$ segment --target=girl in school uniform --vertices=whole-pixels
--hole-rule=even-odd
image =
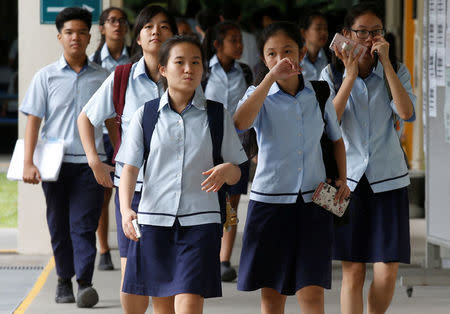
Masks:
[[[325,16],[319,12],[312,12],[308,14],[300,21],[301,33],[307,49],[307,52],[301,63],[303,78],[308,81],[313,80],[318,80],[322,70],[329,62],[328,57],[324,48],[328,40],[328,24]]]
[[[128,29],[128,22],[126,14],[122,9],[115,7],[110,7],[102,12],[99,18],[99,27],[101,35],[101,39],[98,48],[88,59],[98,64],[110,72],[113,72],[116,66],[129,63],[130,62],[128,50],[125,43],[125,39]],[[100,251],[100,259],[98,267],[99,270],[113,270],[114,268],[111,257],[108,242],[108,237],[109,219],[108,210],[112,192],[112,188],[105,188],[103,204],[102,205],[102,211],[97,232],[97,236],[99,241]],[[113,167],[112,161],[114,150],[109,137],[107,128],[103,125],[103,141],[107,158],[106,163]]]
[[[241,57],[243,50],[242,37],[240,29],[238,25],[232,22],[221,22],[212,29],[207,32],[203,44],[207,59],[209,63],[206,78],[204,82],[205,92],[205,98],[213,100],[222,103],[231,116],[234,114],[238,103],[245,93],[246,89],[253,81],[251,69],[247,65],[236,61]],[[222,239],[221,254],[221,274],[222,280],[227,282],[232,281],[236,278],[236,271],[230,264],[231,255],[236,235],[237,227],[235,224],[228,231],[224,231],[224,235]],[[246,163],[241,169],[241,180],[235,185],[231,186],[228,192],[230,205],[233,209],[237,210],[241,194],[247,194],[247,188],[249,176],[249,163]]]
[[[327,101],[325,111],[326,126],[324,127],[321,111],[311,82],[304,81],[301,75],[299,64],[305,53],[298,28],[294,23],[278,22],[267,27],[262,33],[261,53],[268,72],[257,87],[251,86],[240,103],[234,116],[235,126],[241,130],[255,127],[259,150],[257,168],[251,191],[238,277],[238,289],[245,291],[261,289],[261,301],[262,313],[283,313],[287,295],[296,294],[302,313],[324,313],[324,288],[330,289],[331,283],[331,256],[333,223],[332,214],[311,202],[313,193],[320,182],[326,179],[320,143],[320,139],[324,131],[334,144],[334,149],[340,177],[335,182],[339,189],[335,199],[340,202],[350,194],[346,181],[345,149],[331,100]]]
[[[147,101],[161,96],[164,92],[164,85],[158,70],[158,54],[161,44],[177,33],[176,20],[163,8],[159,6],[148,6],[141,11],[136,19],[134,32],[137,43],[142,49],[143,56],[137,62],[132,65],[127,84],[124,109],[121,118],[122,140],[127,131],[128,125],[135,111]],[[114,79],[114,73],[112,73],[84,107],[78,119],[78,124],[83,145],[91,168],[98,183],[106,187],[119,186],[122,169],[122,165],[117,162],[115,168],[101,162],[92,141],[92,129],[100,125],[106,120],[116,118],[116,113],[113,101]],[[129,241],[123,234],[119,204],[119,194],[116,190],[116,217],[118,244],[121,260],[122,282],[125,268]],[[132,297],[121,292],[121,300],[123,308],[126,313],[134,313],[134,302]],[[143,179],[142,172],[138,177],[133,200],[133,207],[136,211],[140,199]],[[117,146],[119,139],[113,137],[112,143]],[[109,132],[112,136],[117,134],[117,129]],[[114,183],[110,175],[115,169]]]
[[[343,278],[341,292],[341,313],[363,313],[363,288],[366,272],[366,263],[373,263],[373,278],[369,291],[367,305],[367,313],[385,313],[390,305],[394,291],[398,267],[399,263],[410,263],[409,210],[407,188],[410,182],[407,168],[397,132],[399,122],[415,120],[414,107],[415,97],[412,93],[409,73],[405,66],[389,59],[389,45],[383,36],[385,32],[382,16],[376,7],[366,4],[361,4],[353,7],[348,13],[344,21],[343,35],[367,47],[367,52],[360,58],[362,51],[354,57],[354,49],[347,53],[335,51],[336,55],[344,64],[346,70],[341,72],[342,83],[336,94],[335,87],[339,74],[330,67],[324,69],[321,76],[332,87],[331,92],[346,146],[347,162],[347,175],[349,186],[354,192],[349,206],[350,216],[350,224],[337,228],[335,233],[334,248],[334,259],[342,261]]]
[[[229,113],[224,109],[223,126],[223,138],[221,151],[224,163],[214,166],[211,136],[207,111],[207,106],[220,104],[207,102],[200,87],[204,62],[201,44],[195,38],[176,36],[162,45],[160,52],[160,72],[167,80],[168,89],[158,102],[150,102],[157,106],[158,118],[150,142],[145,170],[142,195],[137,214],[131,207],[134,188],[139,171],[145,161],[144,153],[146,146],[144,142],[145,123],[150,119],[143,110],[149,103],[137,110],[131,122],[124,142],[115,160],[124,164],[119,190],[123,229],[127,237],[135,241],[130,244],[123,288],[123,292],[139,296],[152,296],[153,313],[202,313],[204,298],[221,296],[219,252],[222,230],[219,204],[217,192],[224,183],[231,185],[237,183],[241,174],[238,165],[247,159],[239,140]],[[131,220],[137,219],[142,235],[138,240]],[[146,304],[137,303],[135,313],[145,313]]]

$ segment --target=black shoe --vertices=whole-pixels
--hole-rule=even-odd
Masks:
[[[236,271],[233,267],[232,268],[229,261],[223,262],[221,262],[221,280],[225,282],[231,282],[236,279],[237,276]]]
[[[96,291],[92,286],[92,284],[87,284],[79,283],[79,287],[78,290],[76,303],[79,308],[90,308],[97,304],[99,299],[98,295]]]
[[[75,301],[74,295],[73,292],[72,283],[71,279],[66,279],[58,278],[58,282],[56,290],[55,302],[58,303],[74,303]]]
[[[102,254],[100,254],[100,259],[98,267],[98,270],[103,270],[101,271],[110,270],[114,270],[114,268],[109,249],[108,251]]]

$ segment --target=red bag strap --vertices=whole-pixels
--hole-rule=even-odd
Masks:
[[[122,134],[122,129],[121,125],[122,121],[122,116],[125,104],[125,97],[127,86],[132,64],[131,64],[120,65],[116,67],[114,76],[113,91],[113,102],[116,113],[116,121],[118,125],[118,137],[118,142],[116,143],[113,157],[113,162],[115,162],[115,157],[120,147]]]

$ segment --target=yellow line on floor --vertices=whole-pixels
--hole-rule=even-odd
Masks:
[[[25,313],[26,310],[30,305],[34,299],[39,293],[46,281],[50,273],[53,269],[55,265],[54,257],[51,257],[51,258],[46,266],[35,283],[33,287],[29,293],[19,306],[13,313],[16,314],[20,314]]]
[[[0,254],[16,254],[17,252],[17,250],[11,249],[1,249],[0,252]]]

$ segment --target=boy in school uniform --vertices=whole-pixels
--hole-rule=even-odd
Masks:
[[[20,111],[27,116],[25,135],[25,153],[23,178],[26,183],[38,184],[41,180],[39,171],[33,163],[33,156],[38,136],[38,132],[42,119],[46,120],[41,132],[42,139],[64,139],[64,156],[58,180],[54,182],[42,182],[47,208],[47,219],[58,278],[55,301],[59,303],[75,303],[71,279],[75,274],[79,286],[76,301],[78,307],[93,307],[98,301],[98,294],[92,286],[92,280],[96,251],[96,241],[95,232],[97,228],[103,199],[103,189],[96,181],[87,161],[79,136],[76,120],[82,108],[106,78],[109,73],[96,64],[89,61],[86,55],[86,48],[89,44],[92,15],[86,10],[79,8],[66,8],[57,15],[55,23],[58,30],[57,38],[65,50],[59,60],[43,68],[36,73],[23,100]],[[101,127],[95,130],[96,147],[105,159]]]

